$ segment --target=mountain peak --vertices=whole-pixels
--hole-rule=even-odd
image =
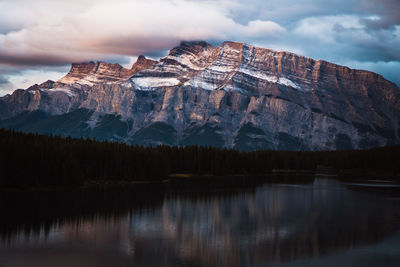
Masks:
[[[98,62],[89,61],[91,62],[76,63],[72,63],[69,71],[67,75],[57,81],[59,82],[68,84],[72,84],[87,76],[92,73],[95,72],[96,66],[98,66]]]
[[[146,57],[143,55],[139,55],[139,57],[138,57],[136,62],[140,62],[146,60]]]
[[[170,50],[169,55],[172,56],[180,56],[186,54],[197,55],[205,51],[210,51],[215,49],[213,46],[208,43],[204,41],[181,41],[180,45]]]
[[[67,75],[57,81],[65,84],[75,84],[73,83],[92,85],[98,83],[113,83],[122,82],[127,80],[137,72],[148,68],[152,66],[155,62],[155,61],[148,59],[147,60],[142,54],[133,65],[131,69],[127,69],[123,67],[117,63],[109,63],[102,61],[93,62],[93,61],[82,63],[72,63],[71,68]]]
[[[100,83],[115,82],[120,81],[125,78],[127,79],[130,77],[124,77],[129,75],[129,70],[124,68],[120,64],[114,63],[109,63],[101,61],[94,62],[92,61],[85,63],[72,63],[69,73],[58,81],[59,82],[67,84],[79,83],[82,84],[92,85],[96,83]]]
[[[147,59],[144,55],[140,55],[137,59],[137,61],[133,64],[131,69],[130,72],[131,76],[138,72],[149,68],[155,64],[156,62],[156,61],[149,59]]]
[[[266,149],[340,149],[365,148],[400,142],[399,106],[400,92],[397,86],[375,73],[351,69],[321,60],[315,60],[287,52],[268,49],[242,43],[229,41],[215,47],[203,41],[182,42],[167,55],[156,62],[141,55],[129,70],[120,65],[101,62],[73,63],[69,73],[59,81],[67,84],[54,84],[50,81],[34,86],[29,90],[19,90],[0,100],[0,117],[9,118],[24,111],[42,110],[51,114],[61,114],[84,108],[98,112],[118,115],[132,123],[120,137],[132,143],[146,142],[156,135],[147,134],[140,142],[140,129],[148,133],[166,130],[160,136],[168,136],[168,144],[197,144],[233,147],[243,150]],[[111,136],[115,136],[114,128],[110,128]],[[164,139],[152,140],[156,143],[162,143]],[[88,123],[92,126],[92,119],[87,118]],[[79,84],[90,85],[83,89]],[[108,86],[114,84],[122,86]]]
[[[53,88],[55,82],[51,80],[47,80],[47,81],[42,83],[42,84],[39,85],[40,88],[48,88],[46,89],[50,88]]]

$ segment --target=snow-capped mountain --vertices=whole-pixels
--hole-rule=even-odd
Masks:
[[[372,72],[352,69],[320,60],[315,60],[287,52],[280,52],[236,42],[225,42],[216,48],[202,41],[199,42],[182,42],[180,46],[173,48],[168,55],[155,62],[140,56],[130,70],[119,65],[100,62],[73,64],[69,73],[57,82],[49,81],[0,98],[0,126],[28,131],[48,132],[65,135],[94,137],[98,139],[117,140],[135,144],[203,145],[222,146],[244,150],[269,149],[311,150],[365,148],[400,143],[400,90],[395,84]]]

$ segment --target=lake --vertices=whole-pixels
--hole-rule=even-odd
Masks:
[[[198,186],[158,184],[130,186],[71,191],[48,192],[0,193],[0,267],[27,266],[31,267],[64,266],[84,267],[123,266],[285,266],[354,266],[400,266],[400,188],[398,184],[387,181],[344,181],[316,176],[302,179],[287,178],[276,181],[260,181],[226,187],[209,185]]]

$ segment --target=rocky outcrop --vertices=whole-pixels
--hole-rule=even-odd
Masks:
[[[156,62],[140,57],[129,71],[118,64],[98,63],[73,64],[69,73],[57,82],[48,82],[23,90],[18,90],[0,100],[0,119],[6,119],[25,111],[41,110],[51,115],[59,115],[82,109],[93,111],[89,121],[96,120],[105,114],[114,114],[118,120],[128,125],[124,134],[118,133],[117,139],[136,144],[195,144],[234,147],[242,150],[269,149],[311,150],[365,148],[400,143],[400,91],[397,86],[375,73],[347,68],[324,61],[312,59],[286,52],[280,52],[235,42],[225,42],[216,48],[205,42],[183,42],[167,55]],[[81,125],[92,125],[90,121]]]
[[[131,69],[127,69],[118,64],[112,64],[104,62],[75,63],[73,63],[69,72],[69,73],[58,81],[59,83],[70,84],[75,84],[73,83],[92,85],[100,83],[119,83],[127,81],[131,77],[136,73],[152,66],[155,62],[155,61],[148,59],[141,55],[138,59],[133,65]]]
[[[149,68],[153,66],[156,62],[156,61],[149,59],[145,58],[145,56],[141,55],[140,55],[137,60],[133,65],[131,69],[131,70],[127,71],[132,74],[138,73],[138,72]]]

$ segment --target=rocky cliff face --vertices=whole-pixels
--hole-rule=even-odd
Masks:
[[[100,83],[120,83],[126,81],[136,73],[140,71],[149,68],[156,62],[152,60],[147,59],[143,56],[139,56],[137,62],[133,64],[132,69],[127,69],[118,64],[112,64],[104,62],[75,63],[73,63],[69,72],[65,77],[62,78],[57,82],[67,84],[75,84],[73,83],[92,85]]]
[[[226,42],[216,48],[204,42],[183,42],[167,55],[156,62],[140,57],[129,71],[117,64],[97,63],[73,64],[70,72],[57,82],[48,82],[30,87],[26,90],[19,90],[0,99],[0,126],[12,127],[11,117],[18,115],[19,121],[31,111],[41,111],[51,116],[65,116],[69,114],[87,114],[80,118],[80,130],[73,133],[64,130],[61,134],[96,136],[93,132],[100,127],[108,133],[102,135],[102,139],[115,139],[137,144],[194,144],[233,147],[243,150],[266,149],[289,149],[293,150],[365,148],[400,143],[400,91],[398,87],[381,76],[371,72],[351,69],[320,60],[315,60],[286,52],[279,52],[240,43]],[[112,126],[110,119],[120,129],[113,134]],[[46,116],[38,116],[43,120],[51,120]],[[43,130],[33,125],[31,130]]]

